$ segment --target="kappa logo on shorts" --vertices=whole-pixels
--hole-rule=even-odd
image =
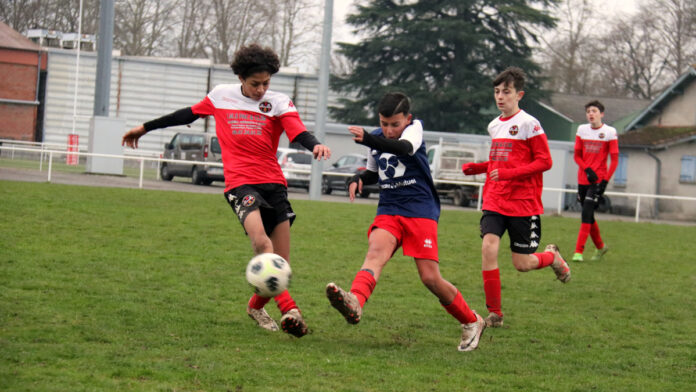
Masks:
[[[252,205],[255,201],[255,197],[252,195],[247,195],[243,198],[242,203],[242,204],[244,207],[248,207]]]
[[[264,113],[267,113],[271,111],[272,109],[272,105],[271,103],[267,101],[264,101],[259,104],[259,110]]]
[[[519,129],[517,125],[512,125],[509,130],[509,134],[513,136],[517,135],[519,131]]]

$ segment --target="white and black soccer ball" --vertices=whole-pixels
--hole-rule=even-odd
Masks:
[[[273,297],[281,293],[287,289],[290,283],[292,272],[289,263],[282,257],[273,253],[266,253],[257,255],[250,260],[246,269],[246,278],[249,284],[253,287],[256,294],[263,297]]]

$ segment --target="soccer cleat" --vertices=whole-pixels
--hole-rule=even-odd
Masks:
[[[583,254],[581,253],[574,253],[573,258],[572,256],[572,261],[575,262],[582,262],[584,261]]]
[[[499,315],[496,313],[490,313],[484,320],[487,328],[495,328],[502,327],[503,325],[503,316]]]
[[[308,332],[308,328],[298,308],[294,308],[289,311],[285,313],[282,317],[280,321],[282,330],[287,333],[295,336],[299,338],[307,334]]]
[[[264,308],[258,309],[254,309],[250,307],[247,307],[247,313],[249,317],[256,321],[259,326],[264,329],[271,331],[278,331],[279,328],[275,321],[271,318]]]
[[[553,262],[551,266],[555,273],[557,277],[562,283],[566,283],[570,281],[571,275],[570,269],[568,265],[561,255],[558,246],[554,244],[548,244],[545,249],[546,252],[553,252],[555,256]]]
[[[608,252],[609,248],[606,243],[602,249],[597,249],[595,253],[591,259],[591,261],[601,261],[604,255]]]
[[[468,324],[462,324],[462,338],[460,343],[458,347],[458,351],[471,351],[475,350],[478,346],[481,337],[486,326],[486,322],[481,316],[474,312],[476,317],[476,321]]]
[[[357,298],[353,293],[345,291],[332,282],[326,286],[326,294],[332,306],[341,313],[348,323],[353,324],[359,323],[362,315],[362,309]]]

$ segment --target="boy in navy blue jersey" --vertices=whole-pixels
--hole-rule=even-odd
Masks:
[[[402,246],[404,255],[413,257],[422,282],[437,297],[444,308],[462,324],[462,337],[458,347],[458,351],[471,351],[477,348],[485,323],[482,317],[469,308],[458,289],[440,275],[437,242],[437,224],[440,213],[440,203],[431,176],[423,136],[423,129],[420,121],[411,119],[409,98],[401,93],[387,93],[380,102],[378,108],[381,127],[370,133],[359,127],[352,126],[348,128],[355,142],[370,147],[366,171],[352,179],[349,189],[350,199],[354,201],[356,190],[361,191],[363,185],[379,183],[380,193],[377,215],[368,230],[368,250],[361,269],[356,275],[348,293],[332,282],[327,285],[326,294],[333,307],[337,309],[351,325],[360,321],[365,303],[372,293],[384,267],[398,248]]]

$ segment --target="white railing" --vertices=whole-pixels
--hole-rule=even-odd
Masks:
[[[24,147],[8,146],[3,143],[0,147],[0,151],[4,150],[40,153],[43,156],[48,155],[48,166],[47,181],[51,183],[53,155],[61,155],[74,154],[79,156],[109,158],[132,160],[139,161],[139,188],[143,189],[144,167],[145,161],[156,162],[158,168],[157,173],[159,180],[159,168],[162,162],[195,165],[203,165],[213,167],[223,167],[222,163],[167,159],[142,155],[136,156],[91,153],[80,151],[72,151],[45,149],[43,145],[39,148],[28,148]],[[635,222],[639,222],[641,199],[675,200],[696,202],[696,197],[677,196],[614,192],[609,191],[604,193],[609,196],[632,197],[636,197],[635,218]],[[436,183],[445,183],[459,185],[475,186],[479,188],[478,193],[477,210],[481,210],[482,205],[483,183],[479,182],[457,181],[453,180],[449,181],[435,180]],[[558,202],[557,213],[561,215],[564,204],[563,199],[565,193],[577,193],[577,189],[553,188],[544,187],[543,191],[558,192]],[[350,177],[354,175],[353,173],[337,173],[324,171],[321,175],[341,176]],[[287,168],[283,168],[283,171],[298,173],[311,174],[309,170]],[[14,141],[13,143],[21,144]]]

